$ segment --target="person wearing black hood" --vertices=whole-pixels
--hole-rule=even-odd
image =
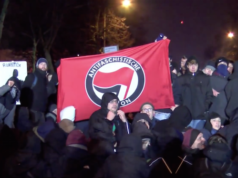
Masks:
[[[222,118],[227,119],[226,112],[225,114],[225,109],[227,105],[227,98],[225,92],[225,88],[227,84],[228,80],[227,79],[229,75],[229,73],[227,69],[228,61],[226,58],[222,57],[221,57],[217,59],[216,64],[216,70],[215,70],[210,78],[212,90],[213,90],[213,96],[212,104],[209,110],[211,112],[217,112]]]
[[[105,140],[109,142],[110,144],[114,145],[118,144],[123,136],[129,134],[129,126],[127,120],[123,111],[119,110],[119,100],[117,96],[115,94],[111,93],[105,93],[102,98],[101,103],[101,109],[100,109],[92,114],[89,120],[89,135],[91,139],[101,140]]]
[[[15,84],[15,78],[13,77],[11,77],[4,86],[0,87],[0,121],[1,123],[4,122],[4,124],[8,125],[9,128],[14,128],[14,115],[16,106],[16,102],[19,98],[20,92],[18,88]]]
[[[142,156],[148,160],[156,157],[157,147],[156,148],[155,138],[152,133],[151,130],[151,121],[148,115],[144,113],[138,113],[133,120],[132,125],[132,133],[140,136],[142,140],[142,144],[143,152],[144,156]]]
[[[21,93],[21,101],[22,105],[29,108],[31,113],[33,122],[35,126],[36,126],[44,122],[44,115],[46,111],[47,106],[48,98],[52,93],[54,90],[49,88],[53,87],[47,79],[47,67],[48,61],[44,58],[39,58],[36,64],[36,68],[34,73],[29,74],[24,81]]]
[[[221,118],[220,115],[214,112],[210,113],[209,112],[209,117],[205,124],[204,128],[200,131],[203,133],[203,137],[206,139],[204,140],[208,140],[211,136],[216,134],[220,129],[224,122],[224,119]]]
[[[237,90],[238,86],[238,62],[237,60],[234,64],[234,70],[233,74],[229,77],[230,81],[227,84],[225,88],[225,92],[227,99],[227,103],[226,110],[225,110],[228,117],[230,118],[233,111],[234,110],[237,108],[238,108],[238,94]]]
[[[232,152],[230,148],[227,144],[225,139],[218,135],[214,135],[208,140],[208,144],[204,150],[203,151],[205,158],[200,158],[202,159],[198,160],[195,166],[195,177],[198,177],[198,175],[201,175],[210,170],[211,172],[215,173],[219,172],[222,175],[226,177],[233,177],[232,172],[232,162],[231,160]]]
[[[203,128],[204,123],[202,120],[204,119],[205,115],[205,114],[209,109],[213,95],[212,94],[212,89],[210,83],[210,78],[207,76],[201,71],[199,71],[199,67],[198,60],[194,57],[190,57],[187,61],[186,65],[187,69],[186,74],[178,78],[178,82],[181,88],[182,98],[181,96],[182,100],[181,104],[188,107],[192,115],[193,119],[191,126],[195,128],[199,129]]]
[[[147,166],[146,160],[142,158],[142,144],[141,139],[139,136],[132,134],[124,136],[119,144],[116,154],[109,156],[102,168],[100,169],[95,178],[147,178],[149,174],[150,170],[148,164]]]
[[[228,125],[227,125],[221,129],[220,129],[218,133],[221,135],[225,138],[226,138],[228,144],[232,149],[233,147],[234,142],[234,138],[238,133],[238,108],[237,108],[232,112],[229,122],[230,120],[230,124]],[[234,150],[233,150],[234,152],[236,151]]]

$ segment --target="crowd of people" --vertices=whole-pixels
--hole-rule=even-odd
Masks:
[[[175,105],[170,108],[164,109],[154,108],[154,104],[147,101],[143,102],[137,113],[124,113],[120,108],[118,96],[113,93],[104,93],[101,102],[101,108],[93,113],[89,119],[86,129],[79,129],[80,123],[75,123],[75,106],[68,106],[57,113],[57,89],[58,81],[56,73],[49,74],[47,60],[43,58],[38,59],[35,71],[27,76],[24,82],[19,81],[16,70],[4,86],[0,86],[0,177],[7,178],[111,178],[153,178],[184,177],[188,178],[223,177],[238,177],[238,82],[238,62],[233,63],[222,56],[215,61],[209,61],[202,71],[198,59],[193,56],[188,58],[184,55],[179,66],[169,56],[172,89]],[[18,99],[22,105],[15,106]],[[60,122],[55,121],[58,116]]]

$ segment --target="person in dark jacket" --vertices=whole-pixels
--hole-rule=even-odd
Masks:
[[[187,69],[187,71],[185,75],[181,76],[178,78],[178,82],[181,88],[182,94],[182,100],[181,104],[188,107],[192,115],[193,119],[193,120],[190,125],[191,127],[199,129],[203,128],[205,121],[203,121],[206,112],[208,111],[213,97],[212,90],[210,83],[210,79],[208,75],[207,77],[203,72],[199,71],[199,65],[198,60],[194,57],[190,57],[187,61],[186,65]]]
[[[233,161],[232,172],[233,178],[238,178],[238,168],[237,170],[238,164],[238,136],[235,136],[234,140],[235,140],[234,146],[235,148],[234,147],[235,152]]]
[[[52,87],[48,81],[47,78],[47,61],[45,58],[41,58],[37,60],[35,72],[28,75],[27,76],[23,84],[22,90],[21,93],[21,101],[22,105],[28,107],[30,110],[32,118],[33,121],[35,126],[36,126],[44,122],[45,118],[44,115],[46,111],[48,101],[48,97],[51,95],[53,90],[49,89]]]
[[[225,139],[218,135],[214,135],[208,140],[208,144],[204,150],[203,151],[204,156],[205,154],[205,158],[201,158],[197,163],[195,166],[195,173],[195,177],[199,177],[196,174],[198,175],[208,171],[209,170],[214,173],[218,172],[223,175],[227,177],[233,177],[232,174],[232,162],[231,160],[232,152]]]
[[[89,120],[89,135],[91,139],[108,141],[111,144],[116,146],[119,143],[123,136],[129,134],[129,126],[127,120],[123,111],[119,110],[119,103],[118,105],[119,100],[117,96],[115,94],[111,93],[105,93],[102,98],[101,105],[101,109],[100,109],[92,114]]]
[[[234,140],[235,137],[238,133],[238,108],[236,108],[231,115],[230,120],[229,119],[230,123],[230,124],[225,126],[224,128],[220,129],[218,133],[224,137],[225,138],[226,138],[228,145],[232,148],[233,148]],[[234,152],[236,151],[234,150],[233,150]]]
[[[139,136],[132,134],[124,136],[119,144],[116,154],[110,156],[106,161],[101,170],[97,173],[96,178],[147,178],[150,172],[149,167],[146,162],[147,161],[142,158],[142,144],[141,139]]]
[[[205,124],[204,128],[200,131],[203,133],[203,137],[204,137],[206,141],[213,135],[215,135],[220,129],[224,122],[224,119],[221,118],[219,114],[212,112],[213,113],[209,113],[209,117]]]
[[[238,62],[237,60],[234,64],[234,73],[229,77],[230,81],[228,83],[225,88],[225,92],[227,99],[227,103],[226,110],[225,110],[228,117],[229,119],[231,116],[233,111],[237,108],[238,108],[238,94],[237,90],[238,86]]]
[[[20,93],[20,91],[15,84],[16,81],[14,77],[11,77],[4,86],[0,87],[0,123],[4,122],[4,124],[8,125],[9,128],[14,128],[14,117],[16,106],[16,101],[18,101]]]
[[[138,113],[133,120],[132,125],[132,133],[140,136],[142,140],[143,156],[147,160],[151,159],[155,157],[156,157],[156,146],[155,139],[150,129],[151,129],[151,121],[147,114],[143,113]]]
[[[89,156],[87,145],[88,145],[88,141],[80,129],[75,129],[71,132],[70,132],[67,138],[66,143],[65,153],[64,158],[65,156],[64,166],[61,168],[65,170],[62,176],[64,178],[73,178],[84,177],[86,178],[90,176],[90,165],[89,167],[90,159],[90,154]]]

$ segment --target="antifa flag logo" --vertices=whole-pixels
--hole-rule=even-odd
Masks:
[[[85,82],[86,90],[88,96],[93,103],[100,106],[103,94],[107,92],[111,92],[117,95],[120,101],[120,106],[125,106],[130,104],[134,102],[141,94],[144,88],[145,84],[145,75],[143,69],[139,63],[135,60],[131,58],[127,57],[109,57],[99,61],[92,66],[88,72],[86,78]]]

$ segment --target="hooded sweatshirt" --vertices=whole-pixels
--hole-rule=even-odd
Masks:
[[[129,127],[127,121],[126,123],[122,122],[120,118],[116,115],[114,119],[110,122],[107,118],[107,115],[109,111],[107,108],[108,107],[108,103],[113,100],[116,99],[119,101],[118,97],[115,94],[111,93],[105,93],[102,98],[101,103],[101,109],[100,109],[92,114],[89,120],[89,135],[91,139],[101,140],[105,140],[109,142],[114,145],[116,142],[120,142],[121,139],[123,135],[129,134]],[[115,137],[114,135],[115,132]]]
[[[104,177],[111,178],[147,178],[149,174],[149,167],[146,163],[146,162],[142,157],[142,144],[141,139],[140,137],[133,134],[129,134],[131,135],[127,135],[122,139],[117,151],[116,154],[110,156],[106,161],[103,167],[98,173],[96,177],[97,178],[106,178]]]
[[[229,119],[231,116],[233,111],[237,108],[238,108],[238,101],[237,103],[238,98],[238,94],[237,90],[238,86],[238,62],[237,60],[234,64],[234,73],[230,76],[230,80],[227,84],[225,88],[225,92],[227,99],[226,113]]]
[[[181,88],[182,97],[182,105],[188,107],[192,115],[193,119],[200,119],[204,117],[204,113],[208,110],[212,100],[213,96],[212,89],[210,84],[210,80],[209,76],[206,76],[203,72],[199,71],[199,64],[198,60],[194,57],[190,57],[186,63],[186,67],[192,60],[196,61],[198,65],[198,69],[195,73],[191,73],[187,68],[186,74],[178,78],[178,82]]]

